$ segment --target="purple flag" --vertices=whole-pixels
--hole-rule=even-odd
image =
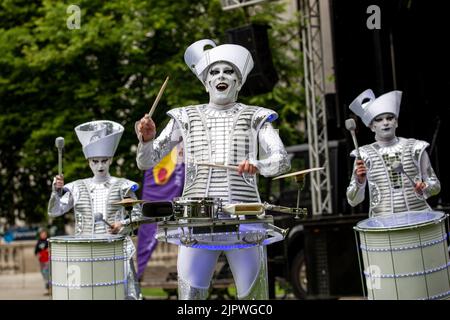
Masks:
[[[157,165],[145,171],[142,192],[142,200],[153,201],[172,201],[173,198],[181,196],[184,185],[184,163],[176,161],[177,157],[177,146]],[[138,269],[137,274],[139,280],[142,276],[148,262],[157,244],[155,236],[157,231],[157,223],[143,224],[139,227],[138,233],[137,254]]]

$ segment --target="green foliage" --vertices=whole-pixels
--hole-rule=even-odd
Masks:
[[[282,18],[283,2],[267,2],[248,17],[244,10],[223,11],[218,0],[179,1],[147,0],[78,1],[77,5],[81,8],[81,28],[70,30],[66,25],[68,3],[49,0],[34,1],[16,0],[0,0],[0,126],[2,130],[0,137],[0,217],[5,217],[12,223],[16,216],[32,224],[45,220],[52,179],[57,171],[57,151],[54,145],[55,137],[65,137],[64,174],[67,182],[91,175],[73,130],[76,125],[91,120],[107,119],[124,124],[125,132],[117,151],[111,174],[117,174],[141,183],[142,174],[135,165],[135,149],[137,142],[134,132],[134,122],[148,111],[165,77],[170,76],[169,84],[153,118],[161,130],[169,119],[164,113],[171,108],[207,101],[208,97],[200,83],[184,64],[183,54],[187,46],[198,39],[209,38],[221,43],[226,42],[226,30],[252,22],[270,23],[270,40],[274,62],[281,79],[272,92],[242,100],[247,103],[264,106],[275,110],[281,115],[276,124],[285,143],[290,144],[302,142],[302,135],[294,128],[303,113],[304,96],[301,84],[302,72],[297,19],[287,21]]]

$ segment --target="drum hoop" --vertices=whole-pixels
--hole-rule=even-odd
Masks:
[[[253,231],[222,232],[210,233],[196,234],[196,236],[213,236],[217,237],[225,235],[239,236],[241,242],[236,243],[223,241],[217,241],[199,240],[192,237],[193,241],[191,245],[182,243],[178,245],[185,246],[195,247],[199,248],[203,246],[208,246],[213,245],[219,249],[216,250],[227,250],[227,248],[236,249],[240,246],[242,247],[263,246],[270,245],[275,239],[275,242],[283,240],[283,237],[281,233],[275,230],[271,229],[264,229],[257,232]],[[172,239],[176,240],[180,240],[180,233],[173,233],[169,234],[163,233],[159,233],[155,236],[159,241],[168,242]],[[256,242],[246,241],[244,239],[246,235],[256,234],[254,233],[260,233],[262,237],[261,241]]]
[[[127,261],[128,259],[125,255],[121,255],[121,256],[108,257],[88,258],[69,258],[51,257],[51,261],[60,262],[95,262],[114,261],[121,261],[119,260]]]
[[[439,212],[443,214],[443,216],[439,218],[437,218],[427,221],[411,225],[404,225],[393,227],[368,228],[362,228],[357,225],[361,222],[359,222],[356,226],[353,227],[356,231],[365,233],[370,232],[378,232],[395,231],[410,230],[420,228],[431,225],[435,224],[439,224],[441,223],[448,218],[448,214],[445,213],[440,211],[436,211],[434,212]],[[362,222],[366,220],[361,221]]]
[[[208,204],[216,204],[220,202],[219,199],[220,198],[204,197],[205,198],[199,197],[176,197],[178,198],[174,198],[173,202],[176,204],[180,205],[197,204],[201,205]]]
[[[85,284],[81,284],[77,285],[60,283],[51,281],[52,282],[50,282],[52,286],[70,288],[74,289],[77,288],[82,288],[97,287],[110,286],[114,286],[127,283],[127,279],[125,277],[123,280],[119,280],[110,282],[103,282],[91,284],[87,283]]]
[[[68,236],[58,236],[49,238],[48,241],[51,243],[106,243],[122,241],[127,237],[123,235],[110,235],[112,236],[101,238],[90,238],[86,237]]]
[[[186,223],[194,222],[198,221],[207,222],[211,222],[211,224],[214,220],[213,218],[209,217],[190,217],[178,216],[174,216],[175,221],[186,220]]]

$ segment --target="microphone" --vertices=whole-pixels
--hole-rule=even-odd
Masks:
[[[109,226],[111,228],[113,228],[113,226],[105,220],[103,218],[103,214],[101,213],[97,213],[94,215],[94,219],[95,223],[102,222]]]
[[[398,161],[395,161],[392,165],[392,167],[393,171],[400,174],[404,174],[409,180],[410,181],[412,186],[415,187],[416,183],[414,181],[404,170],[402,163]]]
[[[359,152],[359,149],[357,141],[355,132],[356,126],[354,119],[350,118],[346,120],[345,121],[345,126],[348,131],[350,131],[353,141],[356,151],[358,161],[362,159]]]

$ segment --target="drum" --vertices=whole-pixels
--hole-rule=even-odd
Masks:
[[[432,211],[422,212],[405,212],[371,218],[361,221],[354,228],[359,234],[359,246],[358,250],[362,256],[368,299],[377,300],[445,299],[450,299],[450,280],[447,235],[445,222],[449,218],[445,213]]]
[[[125,237],[120,235],[104,235],[80,236],[61,236],[49,238],[50,258],[50,269],[52,292],[52,298],[55,300],[122,300],[125,298],[126,286],[126,276],[125,267],[126,257],[124,245]]]
[[[200,248],[212,250],[228,250],[248,248],[259,245],[268,245],[275,242],[283,240],[288,231],[273,225],[273,216],[262,216],[254,219],[247,218],[246,220],[227,218],[217,219],[205,221],[198,220],[188,222],[183,220],[173,221],[164,221],[158,223],[158,231],[156,237],[159,241],[196,248]]]
[[[216,198],[203,197],[195,197],[191,198],[187,197],[180,197],[174,198],[173,205],[174,215],[175,219],[200,220],[208,220],[216,219],[218,213],[221,208],[221,200]]]

